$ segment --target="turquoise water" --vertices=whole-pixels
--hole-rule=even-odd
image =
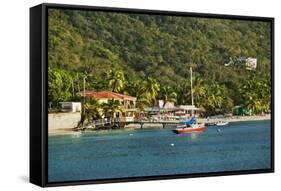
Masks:
[[[184,174],[208,172],[265,169],[270,168],[271,155],[270,150],[270,121],[261,121],[259,122],[246,122],[232,123],[225,127],[220,127],[219,130],[215,127],[208,127],[202,134],[184,134],[178,135],[173,133],[171,128],[161,129],[119,130],[104,132],[91,132],[77,133],[70,135],[50,136],[48,143],[48,182],[102,179],[113,178],[180,174]]]

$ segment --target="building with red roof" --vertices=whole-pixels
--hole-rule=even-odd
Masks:
[[[131,101],[135,102],[136,101],[136,97],[134,97],[127,95],[114,92],[108,91],[101,91],[85,90],[85,92],[83,91],[79,92],[78,95],[83,96],[90,97],[94,97],[98,100],[103,101],[114,99],[115,100],[123,101],[128,100],[126,101]]]
[[[113,115],[116,117],[122,118],[126,121],[130,121],[134,120],[136,109],[136,102],[137,98],[132,96],[127,95],[109,91],[100,91],[88,90],[84,90],[86,91],[81,91],[77,93],[78,95],[88,97],[93,97],[97,99],[100,103],[106,103],[110,100],[115,100],[119,101],[120,105],[120,110],[121,108],[122,112],[117,112]]]

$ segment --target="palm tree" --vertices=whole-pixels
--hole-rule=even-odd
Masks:
[[[177,95],[170,86],[167,86],[163,87],[161,94],[162,92],[162,96],[161,96],[163,100],[164,103],[163,106],[164,108],[166,104],[168,102],[175,102],[173,103],[177,102]]]
[[[265,80],[260,80],[254,77],[251,77],[251,79],[247,81],[247,83],[241,88],[240,92],[243,97],[243,105],[247,107],[248,109],[253,111],[255,114],[259,114],[269,110],[271,97],[270,96],[270,84]]]
[[[137,97],[141,96],[143,93],[143,85],[144,85],[143,81],[137,80],[133,81],[135,80],[133,80],[127,83],[126,84],[125,88],[124,93],[128,93],[127,94],[132,96]]]
[[[84,105],[85,109],[85,113],[86,113],[90,116],[91,120],[92,118],[93,120],[101,117],[101,106],[97,99],[93,97],[88,97],[86,100]]]
[[[157,96],[160,89],[160,86],[158,82],[154,79],[150,77],[149,76],[147,80],[144,84],[143,87],[143,91],[142,91],[144,95],[144,97],[150,101],[150,103],[154,103],[156,100],[156,96]]]
[[[195,77],[193,80],[193,91],[194,101],[196,106],[203,107],[205,100],[207,88],[207,86],[204,81],[200,78],[199,77]],[[178,99],[179,103],[184,104],[191,104],[191,91],[190,82],[191,81],[187,80],[179,84],[178,88],[177,88],[179,93],[178,95]]]
[[[136,106],[140,111],[144,111],[145,107],[149,105],[150,103],[150,102],[147,98],[143,97],[137,97]]]
[[[246,95],[244,96],[248,98],[245,101],[245,105],[248,110],[250,110],[255,113],[259,113],[261,109],[261,102],[254,96],[256,95],[252,95],[249,93]]]
[[[101,110],[101,106],[97,99],[96,99],[93,97],[86,97],[85,100],[85,102],[83,102],[82,107],[81,118],[77,126],[78,128],[84,125],[85,122],[91,123],[93,120],[101,118],[102,113]]]
[[[185,105],[190,103],[191,98],[190,85],[190,81],[185,80],[177,84],[176,90],[177,92],[177,103],[180,105]]]
[[[215,109],[221,109],[223,104],[224,98],[224,97],[223,93],[222,88],[219,84],[215,83],[210,86],[206,92],[207,93],[205,97],[204,104],[204,108],[209,112],[213,113],[217,110]]]
[[[106,103],[103,103],[102,106],[103,112],[107,118],[108,117],[109,117],[113,118],[115,113],[118,112],[122,112],[122,110],[120,108],[120,102],[117,100],[112,99],[110,100]]]
[[[206,85],[202,79],[198,77],[195,77],[194,79],[193,94],[195,102],[197,106],[202,107],[205,101],[206,97],[207,86]]]
[[[119,92],[123,89],[124,85],[124,75],[122,71],[116,71],[110,70],[108,74],[108,84],[110,89],[111,87],[111,91],[115,92]]]

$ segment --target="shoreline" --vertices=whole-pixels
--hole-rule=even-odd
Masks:
[[[210,123],[220,121],[231,122],[235,122],[252,121],[256,121],[267,120],[271,120],[271,115],[269,114],[265,115],[261,115],[249,116],[236,116],[220,118],[213,118],[208,120],[208,121],[205,119],[201,119],[200,122],[208,122]]]
[[[205,117],[204,119],[201,118],[197,121],[200,123],[213,123],[219,121],[229,122],[232,123],[241,122],[260,121],[267,120],[271,120],[271,115],[269,114],[270,115],[266,115],[260,116],[262,115],[248,116],[236,116],[232,117],[214,118],[210,118],[208,121]],[[48,129],[48,136],[61,135],[66,135],[78,133],[82,132],[80,131],[75,131],[74,129],[70,128],[58,128],[56,129]],[[139,124],[129,124],[123,129],[118,129],[116,130],[121,130],[123,131],[131,129],[141,129]],[[162,128],[162,124],[144,124],[143,127],[143,129],[152,128]],[[170,125],[172,126],[166,128],[172,128],[176,126]],[[103,130],[93,130],[98,132]]]

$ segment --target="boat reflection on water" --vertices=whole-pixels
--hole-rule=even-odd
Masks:
[[[195,133],[191,133],[191,140],[195,141],[197,139],[198,135],[199,134],[203,132],[197,132]]]

